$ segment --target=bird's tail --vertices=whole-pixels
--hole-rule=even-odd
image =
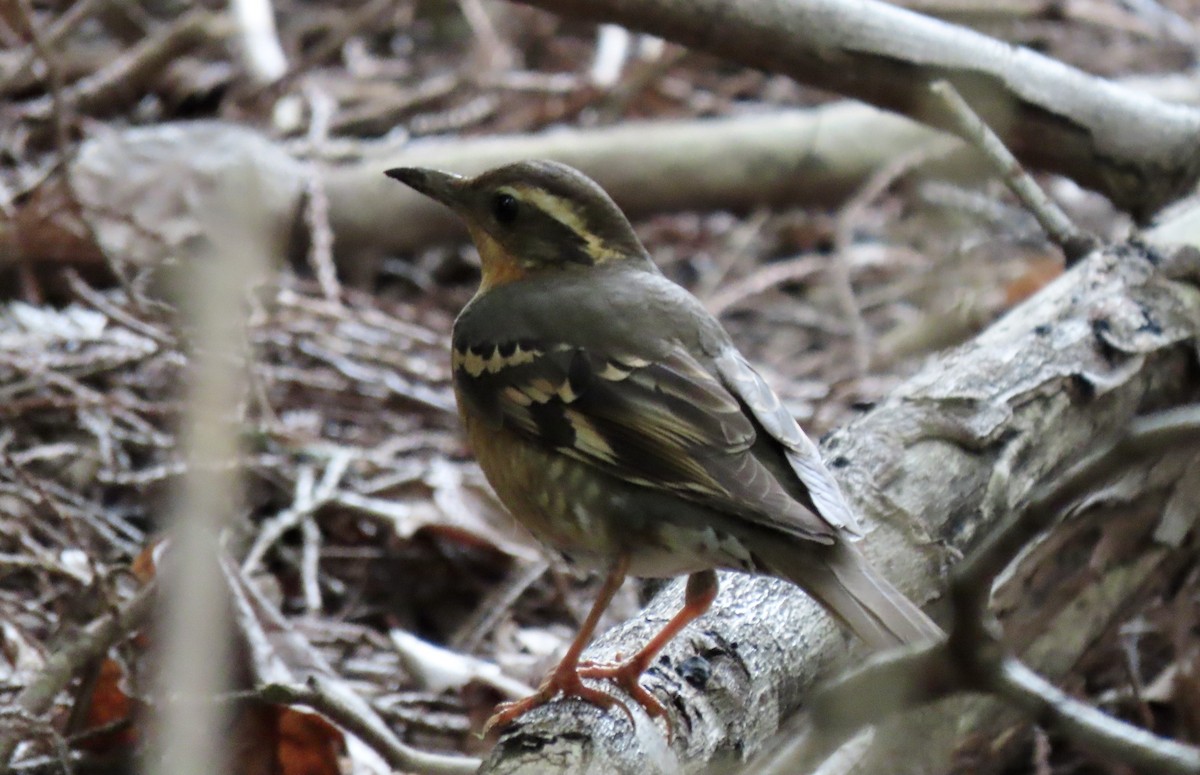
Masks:
[[[873,648],[878,649],[933,641],[944,637],[943,631],[917,606],[869,566],[857,549],[843,541],[832,547],[812,547],[816,550],[796,551],[795,546],[780,541],[777,550],[769,550],[767,556],[761,558],[774,574],[791,581],[801,587],[831,613]]]

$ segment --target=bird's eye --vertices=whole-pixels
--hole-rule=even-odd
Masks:
[[[518,213],[518,200],[510,194],[504,193],[500,193],[495,196],[492,203],[492,212],[497,221],[503,224],[511,224],[516,220]]]

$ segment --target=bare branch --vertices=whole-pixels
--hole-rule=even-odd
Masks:
[[[1051,239],[1063,249],[1069,265],[1098,247],[1100,243],[1095,236],[1082,231],[1072,223],[1063,211],[1053,202],[1024,169],[1000,139],[974,111],[948,80],[938,80],[930,86],[931,91],[943,101],[952,125],[960,136],[980,149],[1015,195],[1034,216]]]
[[[616,23],[751,66],[790,76],[804,83],[949,129],[943,111],[928,111],[928,82],[943,77],[971,99],[974,108],[1024,163],[1066,175],[1103,193],[1141,221],[1188,192],[1200,173],[1200,154],[1196,154],[1200,110],[1164,103],[1026,50],[972,31],[875,0],[654,0],[522,0],[529,4],[572,17]]]
[[[428,753],[411,747],[398,740],[374,713],[361,707],[362,700],[352,692],[342,690],[325,679],[311,677],[305,686],[274,684],[263,687],[258,694],[267,702],[305,705],[320,713],[361,739],[382,755],[397,771],[425,773],[429,775],[468,775],[477,771],[479,760],[469,757]]]

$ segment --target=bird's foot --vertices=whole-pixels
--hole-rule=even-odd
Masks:
[[[498,705],[494,714],[486,723],[483,730],[484,736],[509,725],[520,716],[537,707],[546,704],[560,695],[565,698],[576,697],[602,709],[606,710],[614,706],[620,707],[634,724],[634,719],[628,708],[615,697],[600,690],[586,686],[580,681],[582,673],[575,665],[565,666],[560,665],[541,685],[536,693],[518,701],[502,703]]]
[[[578,667],[578,675],[584,678],[611,680],[619,686],[653,718],[663,717],[668,722],[668,731],[670,731],[670,720],[663,705],[647,690],[640,685],[639,680],[647,667],[642,659],[636,657],[622,662],[613,663],[605,662],[581,662]]]

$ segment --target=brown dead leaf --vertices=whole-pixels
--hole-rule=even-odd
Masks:
[[[231,733],[233,762],[231,771],[237,775],[341,775],[338,759],[345,746],[344,738],[338,729],[318,715],[289,708],[252,700],[238,705]]]
[[[139,702],[128,696],[122,687],[124,676],[123,667],[115,660],[106,658],[100,665],[91,692],[84,699],[88,704],[83,712],[80,732],[85,736],[76,743],[76,748],[97,754],[111,754],[121,751],[130,752],[139,744],[140,732],[136,717],[141,706]],[[127,722],[111,730],[89,736],[88,731],[119,724]]]
[[[128,694],[126,688],[129,684],[125,666],[112,658],[105,658],[99,665],[87,691],[88,681],[84,681],[85,691],[75,701],[83,704],[72,713],[73,731],[81,737],[74,747],[96,754],[131,753],[140,742],[141,734],[139,713],[143,703]],[[154,580],[160,555],[167,546],[166,540],[161,538],[149,541],[131,564],[130,572],[143,585]],[[130,638],[131,652],[140,661],[151,652],[151,638],[144,630],[132,634]],[[113,730],[92,734],[88,732],[114,726]],[[136,665],[133,670],[140,671],[141,665]]]
[[[277,723],[278,741],[277,754],[280,775],[337,775],[340,771],[338,764],[338,754],[345,749],[344,737],[340,731],[321,716],[284,707],[278,709]]]

